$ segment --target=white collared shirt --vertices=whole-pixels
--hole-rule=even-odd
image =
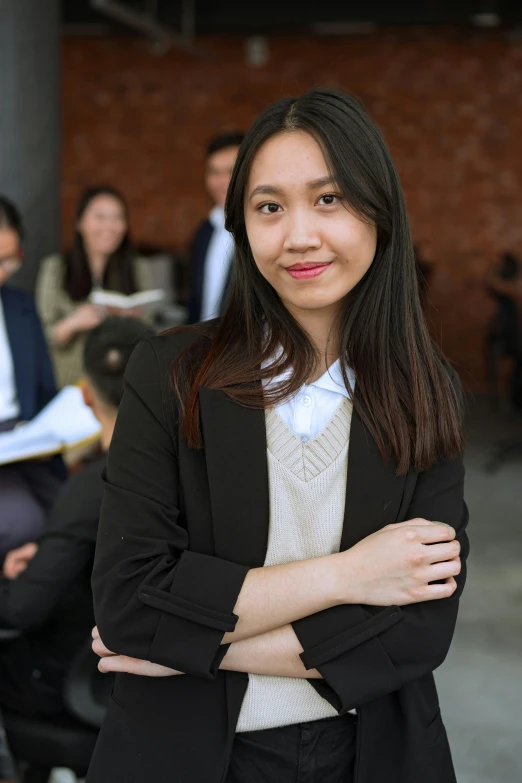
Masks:
[[[20,413],[20,407],[18,401],[14,368],[13,359],[9,342],[5,320],[2,299],[0,295],[0,421],[6,421],[17,418]]]
[[[293,398],[276,406],[275,409],[288,427],[305,443],[317,436],[326,426],[344,397],[351,398],[344,383],[341,371],[340,360],[337,360],[320,378],[311,384],[305,384]],[[280,382],[288,375],[286,373],[268,382],[267,388]],[[353,390],[355,386],[355,374],[349,369],[348,377]]]
[[[210,241],[205,262],[200,320],[207,320],[218,316],[233,257],[234,244],[232,235],[226,230],[224,211],[222,207],[216,206],[210,212],[209,219],[214,229]]]

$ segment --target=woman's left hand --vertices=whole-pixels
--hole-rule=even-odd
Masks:
[[[106,647],[100,637],[97,627],[95,627],[92,632],[93,641],[92,645],[92,649],[101,659],[98,665],[99,671],[103,673],[113,672],[126,673],[142,676],[153,677],[166,677],[184,674],[182,672],[157,664],[147,661],[113,653]]]

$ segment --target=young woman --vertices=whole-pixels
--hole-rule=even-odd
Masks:
[[[18,422],[31,420],[54,397],[56,390],[51,362],[33,296],[10,285],[8,281],[20,267],[23,259],[22,242],[24,230],[20,213],[14,204],[4,196],[0,196],[0,432],[12,431]],[[33,461],[0,466],[0,564],[9,551],[39,536],[43,529],[47,513],[60,486],[64,471],[60,459],[42,462]]]
[[[266,110],[250,129],[240,149],[227,198],[227,225],[234,235],[237,253],[228,304],[220,322],[166,334],[141,345],[132,359],[109,457],[94,576],[97,629],[93,645],[103,671],[120,671],[88,778],[91,783],[259,783],[341,783],[451,783],[455,778],[432,673],[448,653],[464,579],[467,511],[464,504],[460,399],[457,379],[428,337],[419,302],[411,240],[399,180],[379,131],[354,99],[334,91],[314,91],[296,99],[284,99]]]
[[[76,383],[81,375],[83,347],[86,333],[98,325],[107,314],[105,309],[89,303],[88,298],[93,289],[102,288],[129,294],[152,287],[146,260],[137,257],[130,239],[128,224],[128,211],[123,197],[113,188],[102,186],[87,189],[80,197],[77,208],[74,237],[71,251],[64,255],[52,255],[42,261],[37,283],[36,293],[39,310],[47,332],[59,386]],[[124,315],[141,315],[127,310]]]

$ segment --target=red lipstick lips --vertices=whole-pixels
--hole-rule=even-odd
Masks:
[[[293,279],[301,280],[299,279],[310,279],[318,276],[330,266],[331,262],[316,263],[310,262],[311,263],[296,264],[286,268],[286,270]]]

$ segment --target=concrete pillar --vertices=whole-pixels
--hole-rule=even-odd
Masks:
[[[0,192],[12,199],[22,211],[27,231],[27,238],[25,246],[26,260],[14,283],[31,290],[36,277],[38,262],[43,256],[59,248],[59,64],[60,20],[58,0],[0,0]]]

